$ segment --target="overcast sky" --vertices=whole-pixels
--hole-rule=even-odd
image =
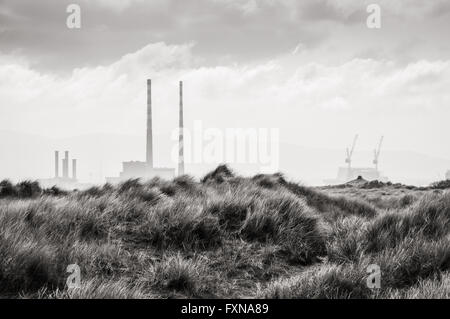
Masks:
[[[186,126],[192,125],[194,120],[202,120],[205,127],[280,127],[282,141],[303,146],[325,148],[345,148],[356,132],[361,135],[361,148],[372,149],[381,134],[386,136],[386,148],[411,150],[450,159],[449,137],[450,133],[450,42],[447,34],[450,29],[450,0],[389,0],[377,1],[339,0],[182,0],[77,0],[0,0],[0,129],[54,137],[99,133],[145,135],[145,79],[151,77],[154,81],[156,131],[168,136],[177,123],[177,80],[185,80]],[[371,2],[381,5],[381,29],[370,29],[366,27],[367,7]],[[68,29],[66,8],[71,2],[81,6],[81,29]]]

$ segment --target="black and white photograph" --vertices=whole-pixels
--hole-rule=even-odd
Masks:
[[[290,305],[315,299],[369,299],[373,300],[450,299],[450,0],[0,0],[0,300],[36,300],[50,304],[58,299],[125,299],[163,302],[179,318],[277,316],[276,303],[288,300]]]

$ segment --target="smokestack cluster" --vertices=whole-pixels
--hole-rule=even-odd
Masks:
[[[65,156],[62,160],[62,178],[65,179],[69,179],[69,151],[65,151]],[[60,178],[59,171],[59,151],[55,151],[55,178]],[[76,159],[72,159],[72,179],[75,180],[77,179],[77,161]]]

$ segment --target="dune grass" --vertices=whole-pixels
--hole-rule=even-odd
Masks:
[[[199,181],[185,175],[168,182],[157,178],[149,181],[131,180],[115,186],[107,184],[82,191],[66,192],[57,188],[43,189],[37,183],[28,181],[14,185],[7,181],[0,182],[0,296],[7,298],[215,298],[219,297],[312,298],[422,298],[431,292],[436,298],[448,298],[448,276],[450,264],[450,193],[445,191],[413,192],[399,196],[397,188],[390,197],[388,185],[383,191],[388,195],[376,201],[365,198],[330,195],[323,191],[287,181],[281,174],[259,175],[249,178],[237,176],[226,166],[220,166]],[[366,284],[367,267],[373,263],[381,268],[381,289],[369,289]],[[81,270],[81,287],[68,289],[66,267],[70,264],[78,264]]]

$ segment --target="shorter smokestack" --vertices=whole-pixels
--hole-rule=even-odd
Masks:
[[[147,79],[147,125],[146,146],[146,159],[147,167],[151,169],[153,169],[153,153],[152,120],[152,92],[151,79]]]
[[[77,179],[77,161],[76,159],[72,159],[72,179],[75,180]]]
[[[65,151],[65,158],[63,160],[63,178],[69,178],[69,173],[68,175],[69,167],[69,152],[67,151]]]
[[[55,178],[59,178],[59,152],[57,151],[55,151]]]
[[[181,80],[179,83],[179,154],[178,171],[178,175],[180,176],[184,174],[184,144],[183,137],[184,139],[183,132],[184,128],[183,113],[183,83]]]

